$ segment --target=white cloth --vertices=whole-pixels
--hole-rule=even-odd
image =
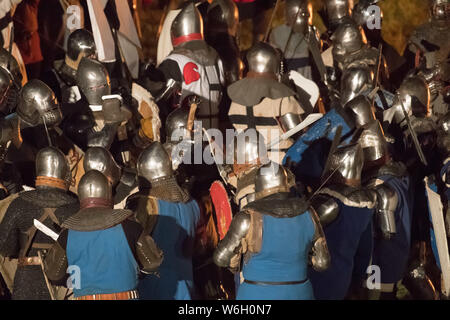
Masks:
[[[171,27],[174,20],[178,14],[182,9],[178,9],[176,10],[170,10],[165,18],[160,34],[158,41],[157,52],[157,66],[168,56],[173,49],[171,38]]]

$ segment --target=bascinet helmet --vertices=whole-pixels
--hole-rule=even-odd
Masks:
[[[350,3],[349,5],[349,0],[326,0],[325,3],[325,7],[327,14],[328,20],[332,29],[335,29],[345,18],[350,16],[351,12]]]
[[[371,21],[373,18],[373,11],[369,10],[369,7],[379,2],[379,0],[359,0],[357,4],[355,6],[352,11],[352,17],[358,25],[362,26],[367,24],[367,22]]]
[[[71,177],[71,173],[69,165],[67,160],[64,154],[59,149],[52,147],[48,147],[41,149],[37,154],[35,163],[37,180],[36,178],[36,186],[46,186],[55,187],[67,190],[70,184]]]
[[[368,98],[362,95],[359,95],[353,99],[348,102],[344,107],[345,111],[354,122],[357,129],[371,122],[376,119],[372,107],[371,103]]]
[[[207,13],[207,32],[224,32],[228,33],[233,36],[236,36],[238,30],[239,20],[239,12],[237,6],[234,1],[230,0],[213,0],[211,4],[208,6]]]
[[[11,74],[11,77],[18,88],[22,87],[22,79],[23,77],[18,63],[14,56],[13,56],[5,49],[4,48],[0,48],[0,66],[4,68],[6,70]]]
[[[16,105],[18,97],[18,92],[14,84],[9,72],[2,67],[0,67],[0,113],[5,115],[9,114]]]
[[[308,0],[287,0],[285,7],[285,16],[287,24],[291,27],[293,31],[300,34],[304,34],[307,32],[309,23],[310,15]]]
[[[362,35],[361,31],[358,26],[352,21],[348,21],[338,26],[337,30],[336,30],[331,37],[331,39],[333,42],[333,46],[332,53],[334,58],[340,60],[344,60],[346,55],[349,55],[357,52],[362,49],[365,44]]]
[[[171,112],[168,116],[166,120],[166,138],[168,142],[174,143],[179,142],[184,139],[191,139],[191,132],[187,129],[188,125],[189,111],[187,108],[180,107]]]
[[[120,178],[121,174],[121,169],[114,159],[111,153],[106,149],[102,147],[91,147],[86,150],[84,157],[83,165],[85,172],[92,170],[96,170],[104,174],[113,186],[117,184]]]
[[[82,57],[95,58],[96,54],[96,48],[94,38],[91,32],[84,29],[77,29],[70,34],[68,38],[67,47],[67,51],[66,56],[73,61],[76,61]]]
[[[268,73],[276,75],[278,74],[280,63],[280,57],[276,49],[269,44],[263,42],[259,42],[250,49],[247,54],[247,59],[249,70],[249,72],[262,73]]]
[[[258,170],[256,174],[255,181],[255,200],[261,199],[273,194],[281,192],[289,192],[290,189],[288,175],[286,169],[282,166],[274,162],[270,162],[265,165],[261,166]]]
[[[163,146],[160,142],[155,141],[150,144],[140,155],[138,159],[137,166],[138,175],[144,178],[150,182],[160,180],[171,177],[174,175],[170,158]]]
[[[179,14],[177,15],[172,24],[171,31],[172,44],[175,47],[185,42],[196,40],[203,40],[203,22],[202,17],[200,13],[196,7],[193,2],[188,2],[183,8]]]
[[[108,179],[100,172],[96,170],[93,170],[86,172],[80,180],[78,187],[78,196],[83,208],[83,202],[90,199],[96,199],[103,200],[106,206],[112,205],[112,187]]]
[[[328,171],[324,174],[324,178],[328,178],[332,174],[330,180],[340,184],[344,184],[352,186],[359,186],[361,182],[361,174],[364,163],[364,156],[360,144],[356,143],[352,143],[352,144],[340,147],[331,155],[330,165]]]
[[[81,91],[88,101],[89,105],[102,105],[102,97],[106,95],[110,95],[111,93],[110,77],[106,68],[103,64],[98,61],[91,59],[87,58],[83,58],[80,63],[77,71],[76,78],[76,82]]]
[[[25,85],[21,90],[17,109],[17,113],[21,120],[30,126],[37,126],[45,123],[48,127],[53,127],[58,125],[62,120],[62,114],[56,97],[52,89],[43,82],[37,79],[33,79],[28,82]]]

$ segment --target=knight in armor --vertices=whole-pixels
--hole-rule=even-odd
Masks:
[[[231,0],[214,0],[208,7],[205,28],[205,41],[218,52],[222,61],[225,75],[226,84],[227,86],[242,78],[243,66],[237,41],[237,35],[239,27],[239,12],[236,4]]]
[[[85,152],[83,160],[83,167],[85,172],[92,170],[97,170],[107,177],[113,189],[114,203],[116,209],[118,204],[123,209],[125,200],[137,187],[137,176],[133,169],[119,166],[110,152],[106,149],[102,147],[90,147]]]
[[[380,124],[377,119],[361,128],[360,133],[354,136],[361,146],[364,154],[364,164],[362,176],[362,182],[364,186],[373,189],[377,192],[377,204],[374,219],[374,246],[372,258],[372,264],[380,267],[381,277],[380,300],[395,300],[398,282],[406,275],[410,253],[411,241],[411,227],[413,199],[410,177],[404,164],[393,160],[391,155]]]
[[[196,201],[192,199],[187,192],[180,187],[175,178],[170,158],[161,143],[155,141],[143,151],[138,159],[137,168],[139,179],[139,192],[132,195],[127,199],[127,208],[134,211],[137,219],[144,229],[146,234],[151,235],[158,246],[164,253],[164,259],[159,269],[159,275],[146,275],[139,283],[138,290],[141,299],[187,300],[194,299],[196,295],[193,280],[193,272],[192,261],[195,233],[200,217],[200,210]]]
[[[36,190],[21,192],[9,205],[0,226],[0,254],[6,257],[18,258],[18,267],[15,275],[12,295],[12,299],[39,300],[51,300],[53,288],[47,286],[42,269],[42,256],[45,256],[54,241],[48,236],[35,228],[34,220],[38,220],[53,231],[59,232],[61,224],[78,210],[79,206],[77,198],[72,194],[67,192],[70,182],[70,169],[63,153],[57,149],[50,146],[39,151],[36,157]]]
[[[283,52],[285,64],[284,66],[285,72],[293,70],[297,71],[305,77],[311,80],[315,79],[313,76],[313,70],[319,69],[317,67],[313,68],[315,64],[315,59],[321,59],[320,54],[320,47],[318,34],[315,28],[310,23],[312,19],[311,15],[310,4],[308,0],[290,0],[286,2],[285,13],[285,24],[278,26],[271,31],[269,42],[275,47],[279,49]]]
[[[173,51],[163,60],[158,69],[161,74],[159,78],[159,89],[155,86],[152,92],[160,92],[156,97],[166,92],[166,97],[160,102],[161,120],[164,121],[167,116],[172,110],[172,104],[167,101],[175,95],[177,101],[175,105],[190,95],[197,95],[202,101],[198,107],[197,118],[202,121],[203,128],[219,128],[219,107],[223,93],[223,87],[225,83],[223,64],[217,52],[205,42],[203,30],[203,20],[200,13],[194,4],[189,1],[183,8],[172,23],[171,32],[172,43],[174,47]],[[176,96],[174,88],[169,85],[174,82],[181,86],[180,97]]]
[[[80,210],[75,213],[62,224],[63,229],[58,238],[57,242],[53,245],[44,261],[44,269],[49,280],[58,284],[67,278],[68,266],[76,266],[80,269],[72,275],[74,297],[78,300],[129,300],[138,298],[137,287],[140,270],[144,273],[150,273],[155,272],[162,259],[162,253],[151,238],[143,232],[143,228],[134,220],[132,211],[120,209],[114,211],[111,185],[106,177],[98,171],[92,169],[83,176],[78,186],[78,196],[80,200]]]
[[[442,66],[442,68],[448,70],[449,66],[450,44],[449,40],[450,22],[449,10],[450,4],[450,0],[431,0],[431,20],[420,26],[414,31],[409,40],[409,45],[405,56],[410,59],[409,68],[431,69],[438,66]],[[448,96],[448,84],[450,81],[450,74],[447,72],[441,76],[441,81],[445,82],[444,89],[447,85],[447,91],[440,91],[433,104],[433,114],[440,115],[446,115],[448,108],[448,100],[444,97]]]
[[[253,46],[247,53],[248,72],[245,78],[229,86],[227,90],[232,102],[228,115],[229,119],[235,130],[241,131],[248,128],[257,130],[262,134],[267,142],[270,142],[283,134],[287,128],[283,128],[283,124],[295,125],[301,123],[301,115],[305,112],[295,97],[296,93],[286,85],[278,81],[280,62],[280,58],[276,49],[269,44],[261,42]],[[271,160],[280,164],[287,149],[292,145],[293,141],[289,139],[280,142],[277,146],[278,150],[269,152],[269,156]]]
[[[96,59],[96,48],[93,36],[90,32],[84,29],[78,29],[69,34],[67,41],[67,51],[63,60],[58,60],[54,61],[54,65],[50,72],[52,74],[45,75],[43,79],[53,90],[61,103],[74,103],[80,98],[78,88],[76,88],[76,78],[78,67],[82,58],[84,57]]]
[[[214,253],[213,259],[217,265],[230,268],[238,271],[241,257],[243,256],[242,275],[244,280],[239,286],[236,299],[243,300],[272,300],[276,299],[293,300],[310,300],[315,298],[307,274],[309,262],[318,271],[323,271],[327,269],[330,262],[327,246],[318,217],[303,198],[299,198],[291,189],[289,185],[287,170],[278,164],[272,162],[259,168],[255,177],[255,197],[253,201],[244,206],[238,214],[234,216],[229,229],[225,237],[219,244]]]
[[[340,25],[346,23],[351,19],[352,5],[350,0],[326,0],[324,4],[324,15],[325,19],[323,19],[328,29],[328,33],[331,35]]]
[[[359,284],[365,279],[367,268],[371,261],[373,243],[372,234],[372,217],[377,198],[375,191],[367,189],[361,186],[361,174],[364,163],[364,155],[360,144],[350,144],[337,148],[331,155],[329,167],[325,170],[324,179],[328,179],[324,187],[318,190],[312,200],[312,206],[320,218],[330,254],[331,263],[329,268],[323,272],[310,270],[309,275],[314,291],[314,296],[320,300],[341,300],[347,297],[353,282]]]

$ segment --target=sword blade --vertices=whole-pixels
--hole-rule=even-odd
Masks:
[[[56,242],[59,237],[59,235],[55,232],[36,219],[34,219],[33,223],[36,228],[51,238]]]

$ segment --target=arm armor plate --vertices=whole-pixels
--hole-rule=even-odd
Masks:
[[[161,264],[164,258],[163,251],[158,247],[153,239],[150,235],[143,233],[140,237],[136,244],[136,254],[140,263],[142,267],[141,271],[146,274],[148,274],[156,272],[158,268]]]
[[[377,195],[377,200],[375,208],[375,214],[376,224],[378,229],[381,233],[382,237],[387,240],[392,238],[396,233],[395,212],[397,208],[398,204],[398,196],[396,192],[386,184],[381,184],[376,187],[375,191]]]
[[[315,232],[311,252],[310,259],[313,269],[320,272],[328,269],[330,265],[331,260],[325,236],[318,216],[313,207],[310,211],[315,227]]]
[[[339,208],[338,204],[335,199],[326,195],[316,195],[312,200],[311,205],[317,214],[319,219],[322,226],[326,226],[334,221],[337,217],[339,213]]]
[[[218,245],[218,246],[214,252],[213,259],[215,264],[221,267],[228,267],[232,258],[236,255],[235,251],[239,248],[241,244],[241,240],[246,236],[250,228],[251,222],[251,218],[250,214],[244,212],[240,212],[233,218],[229,229],[226,235],[222,241]]]

